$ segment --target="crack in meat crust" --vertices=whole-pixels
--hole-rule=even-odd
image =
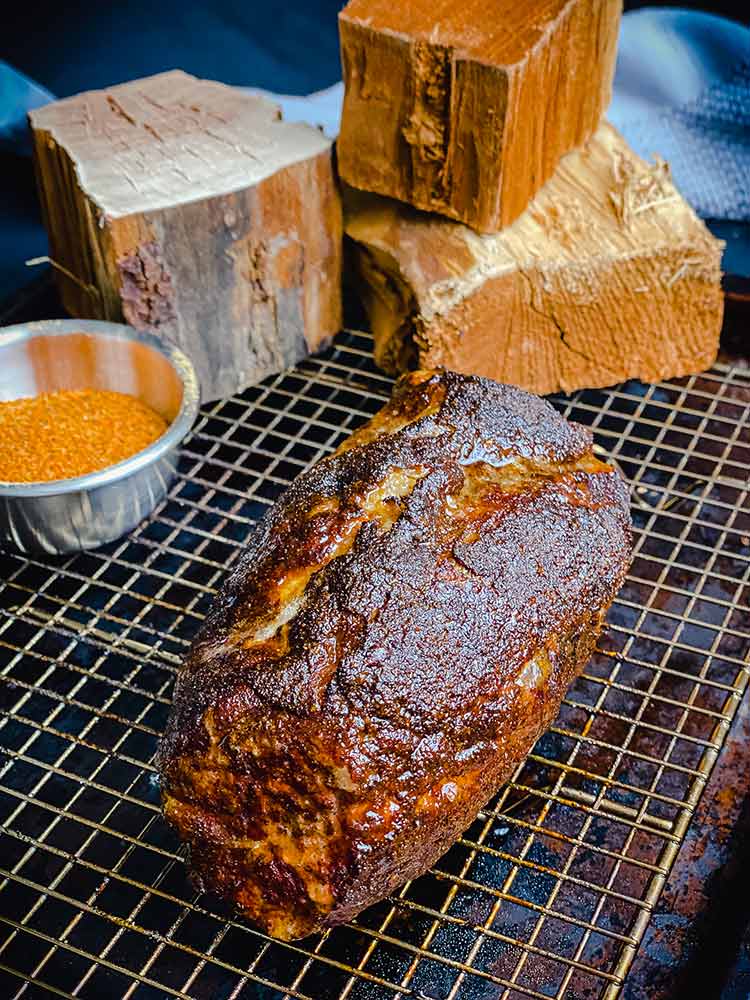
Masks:
[[[566,689],[591,654],[607,608],[624,577],[631,553],[628,488],[615,469],[593,457],[590,431],[562,419],[548,403],[510,386],[447,372],[415,372],[400,379],[389,404],[330,456],[299,477],[257,527],[248,549],[220,592],[181,671],[160,755],[165,815],[189,844],[195,881],[233,902],[241,912],[273,936],[290,940],[343,921],[433,864],[509,776],[553,719]]]

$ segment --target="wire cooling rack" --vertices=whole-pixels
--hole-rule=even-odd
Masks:
[[[594,428],[598,445],[617,462],[633,486],[636,551],[632,571],[610,613],[598,650],[564,702],[559,717],[509,783],[434,868],[346,926],[292,945],[274,943],[189,886],[180,844],[161,819],[153,757],[166,717],[175,670],[217,587],[260,516],[292,479],[381,406],[391,383],[372,367],[369,338],[348,332],[329,353],[229,400],[206,406],[181,459],[181,477],[156,515],[126,539],[89,554],[48,561],[2,553],[0,595],[0,746],[0,996],[106,998],[378,1000],[402,997],[466,1000],[616,997],[747,682],[750,521],[748,498],[750,374],[729,367],[654,387],[633,383],[556,400],[563,413]]]

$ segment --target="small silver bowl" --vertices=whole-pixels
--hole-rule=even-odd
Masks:
[[[64,389],[103,389],[132,394],[148,405],[168,422],[168,429],[156,442],[125,460],[100,471],[70,479],[33,483],[0,482],[0,544],[11,543],[23,552],[66,553],[98,547],[131,531],[163,499],[176,475],[178,447],[193,425],[201,397],[195,369],[183,352],[151,335],[120,324],[89,320],[51,320],[0,328],[0,400],[6,401]]]

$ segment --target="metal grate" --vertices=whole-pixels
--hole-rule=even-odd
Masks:
[[[381,406],[391,384],[371,366],[369,339],[350,332],[329,353],[230,400],[207,406],[182,456],[182,477],[156,515],[131,536],[96,552],[48,562],[3,554],[0,593],[1,746],[0,791],[0,997],[132,998],[374,1000],[403,996],[452,1000],[615,998],[747,682],[750,515],[748,496],[750,374],[728,368],[658,386],[636,383],[556,400],[563,413],[590,426],[633,484],[637,550],[631,574],[612,610],[599,649],[565,701],[557,721],[499,795],[433,870],[346,926],[291,946],[270,941],[189,887],[180,844],[160,818],[157,780],[151,761],[166,717],[175,668],[222,578],[257,520],[290,480]]]

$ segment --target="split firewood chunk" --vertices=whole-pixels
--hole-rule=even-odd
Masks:
[[[75,316],[121,320],[171,339],[186,351],[198,368],[204,399],[226,396],[292,364],[327,342],[341,327],[341,203],[333,167],[331,142],[311,126],[282,122],[279,109],[268,100],[234,88],[175,71],[58,101],[30,113],[38,183],[63,305]]]
[[[465,222],[479,232],[495,232],[514,221],[555,170],[561,157],[584,143],[596,129],[610,99],[622,0],[420,0],[351,0],[339,16],[345,94],[338,153],[341,178],[354,187],[402,200],[416,207]]]
[[[723,310],[720,263],[723,244],[714,238],[672,184],[666,163],[648,164],[635,155],[615,129],[605,122],[583,150],[569,154],[523,215],[501,234],[480,236],[464,225],[422,213],[395,201],[348,189],[345,193],[345,225],[358,282],[373,330],[377,363],[391,373],[411,367],[440,367],[494,378],[540,394],[611,385],[633,377],[649,382],[706,370],[716,358]]]

